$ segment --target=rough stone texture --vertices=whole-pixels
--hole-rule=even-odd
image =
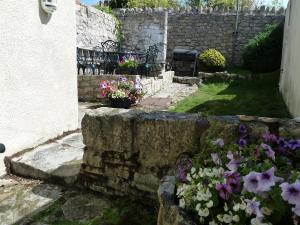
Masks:
[[[300,136],[300,122],[295,120],[286,120],[281,122],[279,130],[279,135],[283,137],[292,138],[299,138]]]
[[[116,21],[114,17],[108,14],[94,8],[94,7],[89,6],[83,5],[77,5],[76,15],[77,23],[77,46],[90,49],[97,46],[101,46],[101,42],[103,42],[109,39],[113,40],[117,40],[116,32],[117,34],[116,25]]]
[[[39,146],[31,151],[26,152],[20,156],[13,158],[9,160],[11,173],[23,176],[37,179],[46,180],[57,183],[72,185],[77,179],[78,174],[81,166],[83,154],[83,150],[84,146],[82,142],[82,137],[80,133],[74,133],[52,143]]]
[[[200,146],[200,138],[202,133],[208,126],[207,120],[196,114],[177,114],[160,112],[148,114],[141,111],[120,109],[102,108],[94,110],[88,112],[83,119],[82,128],[84,139],[86,146],[81,174],[81,180],[83,184],[93,190],[105,193],[119,195],[131,195],[134,197],[139,197],[143,196],[147,198],[155,199],[159,181],[163,176],[173,171],[176,161],[182,154],[195,152]]]
[[[215,80],[227,82],[228,81],[240,79],[251,79],[252,75],[251,74],[247,75],[231,74],[226,71],[222,72],[217,72],[213,73],[199,72],[198,75],[198,79],[199,79],[204,83],[210,82],[211,81],[215,81]]]
[[[282,14],[271,13],[267,15],[267,12],[246,12],[241,14],[238,26],[239,31],[237,39],[235,36],[235,21],[236,16],[234,12],[222,12],[222,10],[218,11],[206,12],[208,11],[200,9],[196,11],[170,12],[168,18],[168,32],[167,59],[171,62],[172,52],[175,47],[180,48],[202,51],[211,48],[215,48],[225,55],[228,63],[238,65],[242,64],[242,58],[241,56],[243,47],[248,43],[248,41],[264,29],[267,24],[271,24],[282,21],[284,17]]]
[[[201,84],[201,79],[197,77],[193,77],[181,76],[174,76],[173,81],[173,82],[185,84],[194,85],[200,86]]]
[[[83,75],[78,76],[78,97],[80,101],[99,101],[103,102],[106,100],[99,94],[99,86],[102,81],[109,80],[117,80],[119,77],[119,75],[103,75],[99,76]],[[174,72],[168,71],[157,77],[142,77],[138,75],[125,75],[126,79],[133,80],[140,79],[143,85],[143,89],[146,93],[146,96],[150,96],[154,94],[162,89],[168,85],[172,83]]]
[[[27,218],[34,215],[43,210],[60,198],[62,193],[61,188],[53,185],[46,184],[42,184],[36,181],[20,180],[18,181],[6,178],[8,179],[0,179],[0,217],[1,225],[8,225],[17,224],[19,225],[26,224]]]
[[[160,205],[159,213],[158,218],[157,225],[193,225],[194,223],[188,219],[176,204],[175,201],[175,191],[176,181],[175,177],[169,176],[167,176],[162,179],[158,191],[158,197]]]
[[[145,13],[138,11],[129,11],[123,9],[116,12],[116,16],[120,19],[122,26],[122,32],[124,35],[124,39],[123,46],[125,50],[130,51],[145,52],[150,46],[155,44],[159,49],[159,53],[157,61],[159,63],[165,63],[167,46],[167,20],[168,16],[167,12],[162,11],[158,11],[150,13]]]

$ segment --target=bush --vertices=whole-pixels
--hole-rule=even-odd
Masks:
[[[253,72],[271,72],[276,70],[280,68],[281,64],[282,47],[283,37],[283,31],[284,23],[279,24],[269,25],[266,29],[251,40],[249,42],[246,46],[243,53],[244,67],[251,70]]]
[[[205,51],[199,56],[200,64],[201,64],[200,69],[205,71],[212,72],[224,71],[226,66],[226,60],[224,56],[218,51],[214,49],[210,49]]]

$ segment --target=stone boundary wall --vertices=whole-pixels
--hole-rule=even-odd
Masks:
[[[157,62],[164,64],[165,62],[167,51],[167,20],[168,16],[167,12],[161,11],[157,11],[150,13],[142,13],[134,11],[130,13],[126,10],[120,10],[115,12],[117,16],[121,22],[122,26],[122,32],[124,36],[124,40],[122,44],[124,48],[124,50],[129,51],[140,52],[144,52],[152,45],[156,45],[159,49],[159,53],[158,57]]]
[[[279,23],[284,19],[285,10],[282,8],[278,10],[267,8],[263,6],[258,9],[252,10],[243,9],[240,13],[238,27],[238,35],[235,34],[236,18],[236,13],[234,9],[215,9],[202,7],[198,8],[182,8],[165,10],[161,8],[153,9],[148,8],[144,9],[117,9],[116,14],[121,20],[124,27],[125,39],[128,45],[134,46],[140,42],[148,41],[150,38],[143,37],[138,34],[145,26],[149,30],[152,24],[156,24],[158,19],[162,22],[163,18],[160,16],[165,14],[167,29],[166,40],[167,50],[167,61],[171,63],[173,48],[181,48],[201,51],[211,48],[215,48],[224,54],[227,60],[228,64],[242,65],[242,50],[249,40],[265,29],[268,24]],[[147,22],[143,23],[145,19]]]
[[[77,47],[80,47],[90,49],[97,46],[101,46],[101,42],[103,42],[109,39],[113,40],[117,40],[116,20],[113,16],[103,12],[93,7],[84,5],[85,4],[77,5],[76,13],[76,17],[77,23],[76,22],[77,30]]]
[[[79,101],[105,101],[105,99],[100,95],[99,90],[99,86],[102,81],[109,80],[116,80],[121,76],[117,75],[102,75],[98,76],[92,75],[78,75],[78,97]],[[172,83],[174,75],[174,72],[168,71],[157,77],[142,77],[139,75],[124,75],[127,79],[135,81],[137,79],[141,79],[143,86],[144,91],[146,92],[146,96],[150,96],[154,94],[162,89],[166,86]]]
[[[240,123],[245,124],[250,131],[250,139],[260,137],[270,130],[273,132],[278,132],[281,136],[292,135],[300,136],[300,124],[292,120],[283,120],[268,118],[262,118],[243,116],[203,117],[198,114],[192,114],[161,112],[147,113],[137,110],[132,110],[104,108],[89,111],[82,120],[82,129],[84,144],[86,145],[80,179],[80,184],[95,191],[107,194],[125,196],[129,196],[137,198],[157,200],[156,192],[159,186],[160,179],[167,175],[174,175],[179,161],[187,156],[191,156],[199,152],[207,134],[210,129],[216,133],[214,124],[218,124],[218,135],[223,134],[225,141],[235,135]]]

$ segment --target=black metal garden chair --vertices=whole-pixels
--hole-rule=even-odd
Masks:
[[[120,43],[112,40],[108,40],[102,43],[101,42],[102,48],[102,52],[104,60],[104,69],[105,73],[114,73],[115,69],[118,67],[119,61]]]
[[[94,51],[86,49],[77,48],[77,63],[78,75],[80,74],[80,70],[82,70],[82,73],[85,75],[87,71],[87,70],[91,71],[94,76],[96,68],[94,60],[95,59],[95,55]]]
[[[157,45],[152,45],[151,47],[150,45],[144,57],[144,59],[142,59],[140,64],[139,67],[139,71],[142,75],[149,76],[151,71],[153,71],[153,70],[157,64],[157,59],[159,51]]]

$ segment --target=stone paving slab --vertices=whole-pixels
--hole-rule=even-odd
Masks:
[[[18,175],[35,179],[45,180],[59,184],[63,184],[72,185],[76,180],[80,170],[83,156],[83,149],[84,147],[82,135],[81,133],[73,133],[61,139],[49,144],[42,145],[36,148],[10,160],[10,168],[12,173]]]
[[[61,188],[55,185],[45,184],[38,181],[35,181],[20,179],[17,180],[9,178],[2,178],[0,181],[0,225],[21,225],[26,224],[27,218],[28,218],[46,209],[50,205],[60,198],[62,194]]]

